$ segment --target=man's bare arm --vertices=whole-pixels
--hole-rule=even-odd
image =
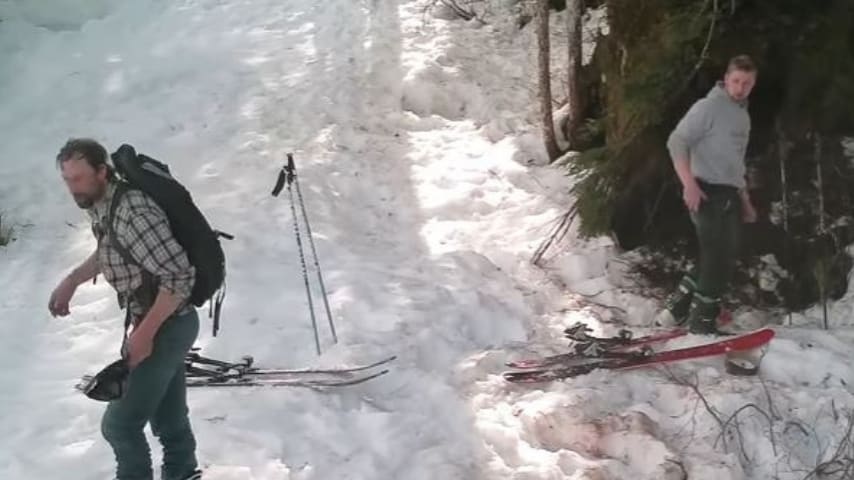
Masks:
[[[95,251],[82,263],[71,271],[67,277],[68,281],[72,282],[75,287],[80,285],[96,277],[99,272],[99,266],[97,260],[97,251]]]
[[[97,251],[92,254],[81,264],[70,272],[51,293],[48,304],[48,309],[53,316],[65,316],[69,314],[69,304],[77,287],[82,284],[95,277],[99,272],[99,266],[97,260]]]

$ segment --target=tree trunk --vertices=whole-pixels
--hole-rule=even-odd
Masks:
[[[550,162],[556,160],[560,153],[556,141],[552,113],[552,100],[550,80],[550,51],[549,28],[549,0],[538,0],[537,9],[538,27],[537,25],[539,81],[539,97],[541,108],[543,137]]]
[[[565,128],[565,136],[571,148],[575,147],[576,141],[576,133],[581,123],[583,110],[580,79],[582,62],[582,16],[584,9],[583,0],[567,0],[566,10],[568,39],[568,90],[567,100],[569,104],[569,116]]]

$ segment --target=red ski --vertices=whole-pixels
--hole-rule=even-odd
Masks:
[[[506,362],[507,367],[518,369],[542,369],[553,366],[580,363],[587,363],[607,358],[637,358],[638,352],[626,352],[629,350],[675,339],[689,334],[687,327],[677,327],[635,338],[621,336],[606,338],[589,337],[589,342],[596,344],[595,355],[586,355],[583,349],[577,351],[540,358],[533,358]],[[733,320],[730,311],[723,310],[718,319],[718,327],[728,325]]]
[[[771,328],[764,328],[752,332],[733,336],[718,341],[697,346],[651,353],[641,352],[613,358],[589,359],[590,363],[562,366],[556,366],[552,368],[507,372],[502,374],[505,380],[516,383],[533,383],[553,381],[589,373],[597,369],[623,370],[653,365],[724,355],[730,352],[751,350],[762,346],[770,342],[775,333]]]

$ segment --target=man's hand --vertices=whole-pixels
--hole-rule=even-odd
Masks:
[[[742,219],[744,223],[754,223],[757,219],[757,212],[752,204],[747,188],[743,188],[739,190],[739,195],[741,200],[742,210]]]
[[[707,198],[705,194],[696,182],[693,179],[685,183],[683,190],[683,199],[690,212],[697,212],[702,201]]]
[[[690,212],[697,212],[702,201],[706,199],[706,195],[699,186],[691,170],[688,158],[674,158],[674,167],[683,187],[683,199]]]
[[[135,329],[131,333],[128,340],[128,356],[127,360],[130,368],[133,369],[144,360],[151,355],[153,348],[153,338],[145,332],[146,330]]]
[[[97,260],[97,251],[91,254],[87,259],[64,278],[53,291],[49,299],[48,306],[49,311],[54,317],[58,316],[65,316],[69,314],[69,303],[78,286],[95,277],[99,271]]]
[[[134,368],[152,353],[154,338],[165,320],[172,315],[181,303],[181,299],[168,290],[160,288],[154,303],[140,322],[135,326],[128,339],[127,348],[127,355],[130,368]]]
[[[54,317],[58,316],[65,316],[69,314],[69,304],[76,290],[78,284],[71,276],[67,276],[59,283],[50,296],[48,307],[50,312]]]
[[[757,213],[749,198],[745,197],[742,197],[742,218],[744,223],[752,223],[756,222],[757,218]]]

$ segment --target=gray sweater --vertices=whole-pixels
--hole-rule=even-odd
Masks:
[[[731,98],[723,87],[722,81],[717,83],[703,99],[697,100],[685,115],[668,138],[667,147],[673,160],[688,158],[693,175],[698,179],[709,183],[729,185],[741,188],[745,187],[745,168],[744,159],[751,127],[746,102],[738,102]]]

